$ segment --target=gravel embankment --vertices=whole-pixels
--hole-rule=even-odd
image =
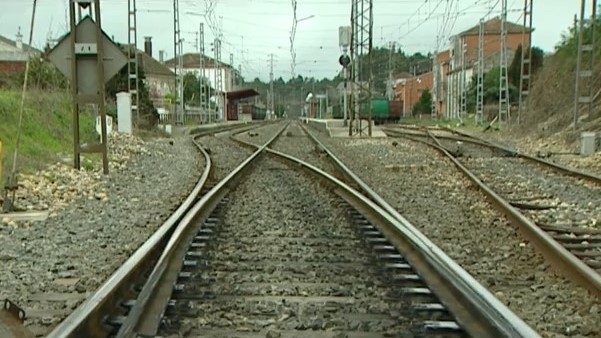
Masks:
[[[485,133],[476,131],[467,131],[471,134],[498,144],[506,145],[525,153],[534,156],[541,156],[547,160],[573,168],[601,176],[601,151],[599,151],[592,156],[579,156],[580,147],[578,142],[567,142],[571,137],[566,134],[559,134],[543,138],[527,135],[517,135],[511,131],[501,132],[489,132]]]
[[[184,199],[197,181],[202,165],[195,147],[188,138],[175,140],[172,146],[166,140],[153,140],[145,142],[132,138],[123,137],[112,149],[111,173],[107,177],[97,172],[74,171],[63,165],[57,165],[41,173],[40,177],[28,179],[22,189],[35,194],[18,200],[21,206],[31,205],[36,208],[45,204],[50,211],[50,217],[45,221],[26,223],[17,223],[7,219],[0,223],[0,258],[2,269],[0,276],[0,299],[9,298],[24,308],[28,315],[27,325],[36,333],[44,335],[92,292],[141,245]]]
[[[500,157],[486,148],[468,144],[462,145],[464,156],[459,160],[486,182],[492,188],[510,201],[548,208],[544,210],[521,210],[535,221],[546,224],[564,226],[578,226],[588,228],[597,228],[601,222],[601,206],[593,202],[601,200],[601,187],[592,183],[561,174],[552,169],[543,167],[523,159],[517,158]],[[452,145],[450,141],[442,141],[445,146]]]
[[[196,318],[182,317],[181,334],[190,337],[234,337],[243,332],[269,337],[309,336],[306,332],[315,332],[315,336],[331,337],[334,331],[341,331],[334,337],[347,337],[354,333],[363,333],[362,337],[380,337],[387,332],[404,332],[409,324],[399,313],[402,302],[387,297],[388,291],[386,282],[377,271],[372,254],[366,250],[350,225],[346,210],[337,205],[340,201],[317,182],[294,171],[279,162],[265,157],[228,197],[230,201],[218,229],[217,237],[211,240],[211,250],[205,255],[208,268],[189,279],[196,285],[185,288],[194,295],[211,295],[207,298],[196,300],[191,295],[189,303],[179,304],[187,313],[196,313]]]
[[[340,158],[365,180],[370,186],[477,279],[522,318],[545,337],[597,337],[601,335],[601,330],[598,324],[601,303],[583,289],[561,277],[556,276],[542,257],[517,231],[513,225],[509,224],[457,170],[450,162],[428,147],[402,139],[371,140],[330,139],[321,137]]]

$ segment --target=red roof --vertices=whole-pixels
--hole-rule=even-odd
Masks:
[[[254,89],[243,89],[239,90],[227,92],[226,91],[226,95],[228,99],[232,99],[236,100],[253,97],[259,95],[259,93]]]

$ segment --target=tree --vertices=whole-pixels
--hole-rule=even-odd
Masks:
[[[510,83],[517,88],[519,88],[520,75],[521,71],[521,61],[522,45],[520,44],[517,49],[511,64],[508,70],[508,74]],[[530,75],[534,76],[543,65],[544,54],[541,48],[536,47],[532,47],[531,49],[526,51],[525,57],[527,58],[531,55],[530,66],[531,64]]]
[[[214,92],[206,78],[201,79],[201,75],[197,76],[193,73],[186,73],[183,80],[184,92],[184,102],[189,105],[196,106],[200,106],[200,94],[201,84],[204,84],[206,86],[205,95],[205,102],[209,102],[209,91]]]
[[[432,114],[432,96],[429,90],[427,88],[422,91],[420,98],[416,104],[414,106],[412,110],[413,115],[425,114],[428,115]]]

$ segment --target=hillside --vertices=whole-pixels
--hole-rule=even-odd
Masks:
[[[65,92],[35,91],[28,92],[26,99],[26,104],[18,163],[19,169],[27,172],[41,168],[49,163],[68,158],[72,158],[72,147],[73,141],[71,103],[70,96]],[[0,140],[4,146],[3,170],[2,187],[5,182],[5,178],[12,166],[13,153],[16,141],[19,110],[21,96],[20,91],[7,89],[0,89]],[[83,113],[80,117],[82,143],[96,139],[96,133],[94,129],[94,120],[90,113]]]
[[[555,135],[562,136],[565,141],[572,143],[577,139],[578,133],[574,131],[573,124],[575,79],[575,74],[577,58],[577,34],[571,29],[564,37],[554,54],[546,58],[543,67],[534,78],[530,94],[530,109],[522,118],[523,123],[520,129],[534,133],[540,136],[546,136]],[[599,130],[599,102],[598,97],[594,105],[593,116],[587,116],[585,111],[579,111],[580,120],[579,124],[580,130]],[[598,93],[601,83],[601,60],[598,56],[593,75],[592,92],[593,96]],[[597,42],[595,48],[596,55],[600,55],[601,45]],[[601,33],[601,29],[597,26],[596,37]]]

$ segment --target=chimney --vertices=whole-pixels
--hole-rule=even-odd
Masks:
[[[23,37],[20,31],[20,27],[19,26],[19,30],[16,36],[16,47],[19,49],[23,49],[23,41],[22,39]]]
[[[164,50],[159,50],[159,61],[160,63],[164,63]]]
[[[152,57],[152,44],[151,37],[145,37],[144,48],[145,53]]]

